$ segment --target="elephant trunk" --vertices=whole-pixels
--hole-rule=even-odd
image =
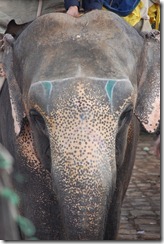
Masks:
[[[61,212],[61,216],[64,230],[63,239],[70,240],[99,240],[103,239],[104,235],[107,212],[112,196],[116,180],[115,158],[109,157],[108,153],[111,152],[107,148],[105,141],[99,133],[92,132],[85,134],[88,140],[84,140],[84,132],[79,134],[75,133],[70,133],[69,139],[65,137],[65,138],[56,137],[54,141],[51,141],[51,154],[55,156],[52,159],[52,177],[54,181],[54,187],[57,194]],[[62,145],[58,139],[62,140]],[[115,155],[113,152],[111,155]]]

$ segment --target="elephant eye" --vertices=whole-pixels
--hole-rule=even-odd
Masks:
[[[45,122],[43,118],[40,113],[33,109],[31,109],[29,113],[31,119],[33,123],[37,126],[43,131],[47,130],[46,129]]]

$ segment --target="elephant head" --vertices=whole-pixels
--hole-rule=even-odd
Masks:
[[[26,174],[26,192],[21,191],[25,202],[22,208],[23,213],[32,219],[38,231],[38,239],[90,240],[111,239],[116,238],[119,225],[121,206],[130,178],[134,162],[140,121],[151,133],[156,129],[159,119],[159,100],[160,96],[159,79],[159,42],[153,39],[147,40],[141,36],[121,18],[113,13],[95,10],[77,19],[63,13],[48,14],[40,17],[29,25],[19,36],[16,40],[11,43],[6,36],[4,60],[6,69],[7,83],[3,88],[2,93],[8,92],[11,106],[10,112],[13,122],[12,129],[16,147],[18,151],[15,160],[16,167]],[[39,234],[42,230],[43,235]],[[23,159],[23,163],[19,162]]]

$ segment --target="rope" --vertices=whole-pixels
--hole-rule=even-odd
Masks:
[[[39,0],[37,12],[37,16],[35,17],[37,17],[41,16],[42,8],[43,3],[42,0]]]

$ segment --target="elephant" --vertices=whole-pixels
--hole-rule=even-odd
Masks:
[[[6,78],[0,94],[0,141],[9,151],[15,159],[13,177],[14,188],[21,198],[19,209],[20,213],[32,221],[36,228],[35,237],[41,240],[110,240],[117,239],[120,221],[121,207],[131,176],[135,158],[141,123],[148,132],[153,133],[158,126],[160,118],[160,41],[156,38],[145,38],[119,16],[109,11],[94,10],[76,18],[63,13],[50,13],[39,17],[27,26],[17,37],[13,37],[9,34],[4,35],[4,67]]]

